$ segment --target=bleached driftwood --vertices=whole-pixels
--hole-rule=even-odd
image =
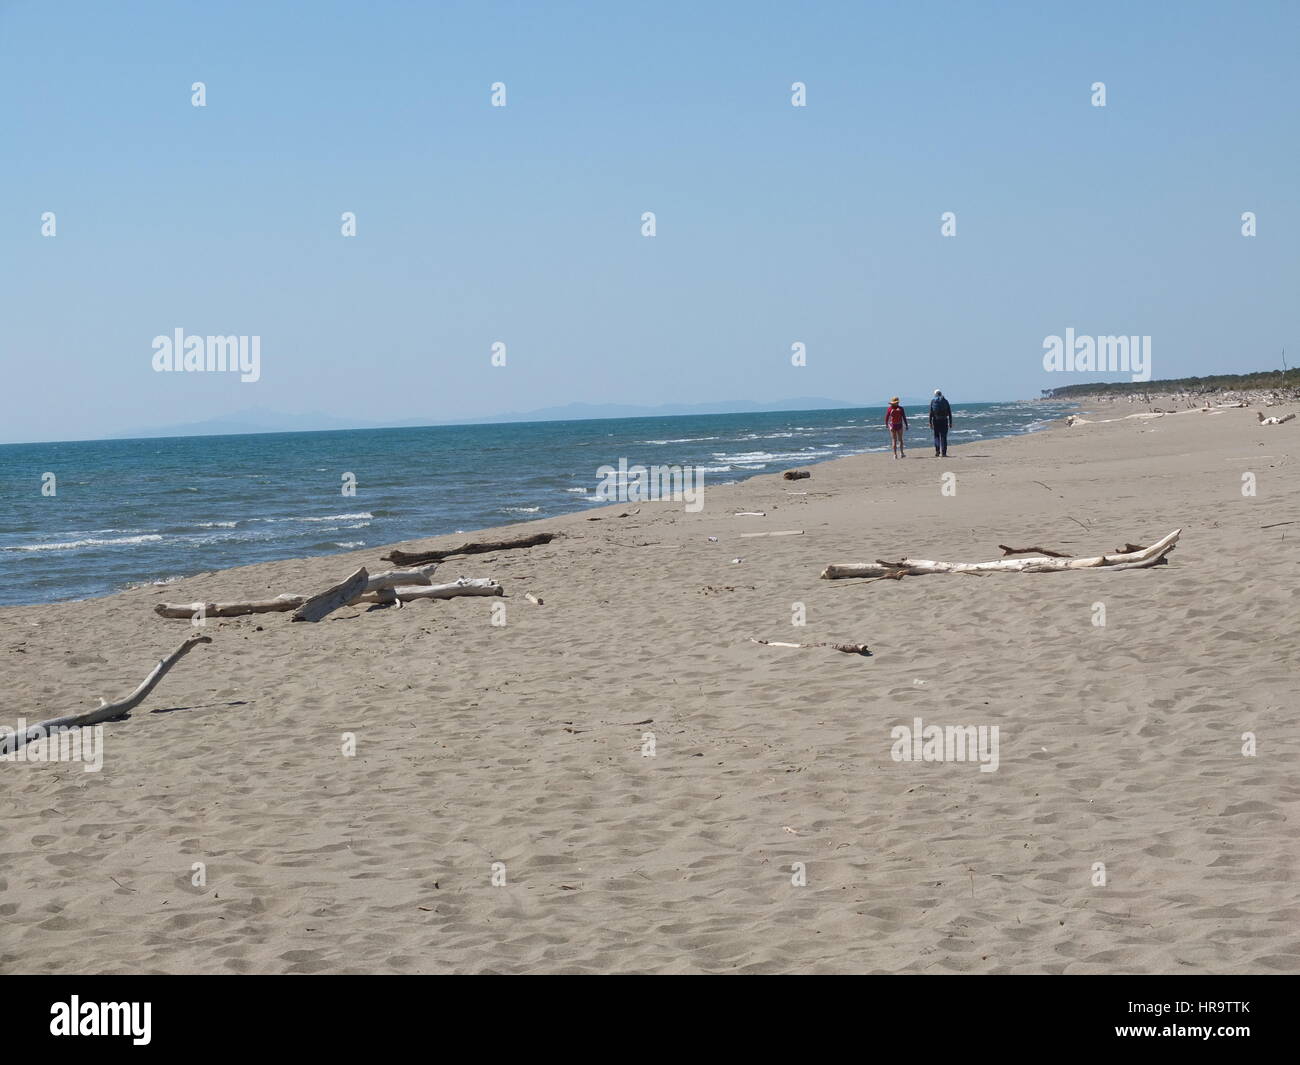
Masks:
[[[501,541],[477,542],[467,542],[455,548],[412,553],[395,550],[382,558],[399,566],[414,565],[443,560],[456,555],[464,555],[532,547],[550,543],[561,534],[555,533],[538,533]]]
[[[787,648],[829,648],[844,653],[868,656],[872,655],[866,644],[821,642],[809,643],[793,643],[750,638],[750,642],[762,645]]]
[[[120,717],[141,703],[172,667],[198,644],[211,643],[213,639],[205,635],[195,635],[190,637],[174,652],[161,660],[132,693],[120,701],[109,703],[100,698],[100,707],[90,711],[48,720],[29,727],[22,733],[10,733],[0,741],[0,754],[11,754],[28,743],[47,737],[51,730],[90,726]]]
[[[1099,568],[1122,569],[1144,568],[1159,564],[1174,548],[1182,530],[1174,531],[1140,551],[1085,558],[1059,558],[1040,556],[975,563],[959,563],[906,558],[895,562],[879,560],[874,564],[843,564],[827,566],[820,576],[825,579],[949,573],[1049,572],[1067,570]]]
[[[541,597],[531,593],[525,593],[525,599],[537,606],[541,606],[544,605],[544,601]]]
[[[308,596],[293,594],[283,594],[269,600],[236,601],[223,603],[159,603],[154,609],[160,616],[172,618],[191,618],[201,609],[204,617],[232,617],[258,613],[281,612],[297,609],[309,600]],[[391,570],[368,577],[361,595],[400,585],[430,585],[432,575],[440,564],[436,563],[417,569]],[[359,595],[353,602],[362,601]]]
[[[417,599],[447,599],[464,596],[504,596],[504,588],[492,578],[462,578],[453,583],[430,586],[402,586],[381,589],[361,595],[357,601],[382,603],[405,602]]]
[[[1262,412],[1257,412],[1258,416],[1258,421],[1260,425],[1277,425],[1285,423],[1295,418],[1296,414],[1293,412],[1279,417],[1275,416],[1265,417]]]
[[[159,603],[154,608],[155,613],[163,617],[174,618],[190,618],[201,610],[204,617],[231,617],[257,613],[281,612],[296,609],[306,602],[307,596],[285,594],[270,600],[243,601],[222,603]]]
[[[803,535],[803,530],[781,530],[779,531],[773,531],[742,533],[740,535],[741,538],[770,537],[794,535]]]
[[[365,568],[361,567],[343,581],[308,599],[293,614],[292,621],[318,622],[335,610],[351,603],[364,593],[368,585],[369,575]]]
[[[395,569],[369,576],[364,591],[367,593],[403,585],[432,585],[432,574],[439,568],[440,563],[436,562],[423,567],[411,569]]]

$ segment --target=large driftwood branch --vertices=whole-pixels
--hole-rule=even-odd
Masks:
[[[504,596],[504,588],[492,578],[461,578],[453,583],[433,586],[401,586],[364,594],[356,601],[383,603],[405,602],[417,599],[447,599],[464,596]]]
[[[456,555],[465,555],[532,547],[547,544],[557,538],[558,533],[538,533],[501,541],[487,542],[467,542],[455,548],[414,553],[397,550],[382,558],[397,565],[414,565],[443,560]]]
[[[159,662],[131,695],[112,704],[101,699],[99,707],[90,711],[48,720],[27,728],[23,733],[11,733],[0,740],[0,754],[11,754],[30,742],[48,737],[50,730],[89,726],[120,717],[141,703],[170,669],[198,644],[211,643],[211,636],[195,635],[190,637],[174,652]]]
[[[390,588],[402,585],[432,585],[432,574],[439,568],[440,564],[436,562],[429,565],[412,569],[394,569],[370,576],[364,592],[372,592],[385,588]]]
[[[852,564],[830,565],[820,574],[823,579],[890,576],[900,572],[910,575],[944,573],[1052,572],[1066,570],[1101,568],[1123,569],[1144,568],[1161,563],[1177,542],[1182,530],[1176,530],[1141,551],[1088,558],[1056,558],[1043,556],[975,563],[957,563],[906,558],[895,562],[877,560],[876,564]]]
[[[174,618],[190,618],[201,610],[204,617],[231,617],[257,613],[281,612],[296,609],[306,602],[307,596],[285,594],[270,600],[241,601],[222,603],[209,602],[179,603],[159,603],[154,608],[155,613],[163,617]]]
[[[369,577],[367,570],[362,566],[342,582],[327,589],[304,602],[293,614],[292,621],[318,622],[332,612],[352,602],[365,593],[368,585]]]

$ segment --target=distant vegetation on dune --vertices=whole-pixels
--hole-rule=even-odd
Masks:
[[[1300,368],[1284,371],[1278,370],[1241,374],[1230,374],[1137,382],[1128,381],[1120,382],[1077,384],[1042,390],[1043,398],[1068,399],[1086,396],[1106,395],[1110,396],[1146,393],[1178,393],[1209,394],[1233,391],[1262,391],[1300,388]]]

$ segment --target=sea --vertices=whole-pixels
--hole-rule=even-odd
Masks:
[[[161,585],[196,573],[265,561],[334,553],[578,512],[606,503],[596,492],[601,465],[690,466],[701,470],[706,488],[848,455],[890,450],[881,408],[563,421],[0,445],[0,606],[92,598],[139,585]],[[957,405],[950,447],[1036,431],[1075,408],[1073,403],[1036,401]],[[907,439],[920,455],[929,446],[922,409]]]

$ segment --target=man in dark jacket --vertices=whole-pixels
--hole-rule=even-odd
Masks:
[[[935,456],[947,456],[947,436],[953,420],[953,416],[951,406],[940,390],[936,389],[929,410],[929,420],[934,436]]]

